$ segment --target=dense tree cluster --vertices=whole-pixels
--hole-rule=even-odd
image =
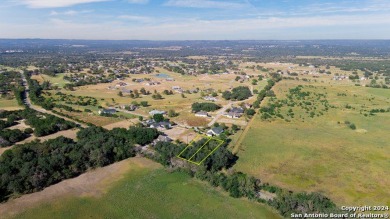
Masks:
[[[61,137],[43,142],[36,141],[22,145],[18,145],[11,149],[4,152],[0,158],[0,201],[4,201],[14,195],[28,193],[38,191],[46,187],[62,180],[76,176],[91,168],[104,166],[112,163],[135,155],[134,145],[139,144],[143,145],[151,142],[158,136],[157,131],[152,129],[135,127],[129,129],[117,128],[110,131],[104,129],[100,127],[91,127],[83,129],[77,133],[77,142],[67,138]]]
[[[19,110],[18,112],[17,110],[15,114],[13,114],[8,111],[4,111],[0,113],[0,118],[6,118],[6,120],[0,120],[0,147],[4,147],[9,146],[26,138],[30,136],[29,133],[23,132],[17,129],[5,129],[7,128],[17,124],[16,121],[20,119],[21,118],[18,114]]]
[[[16,118],[13,116],[8,117],[10,118],[5,117],[7,116],[3,114],[5,113],[0,113],[0,118],[7,118],[7,120],[0,120],[0,130],[2,130],[8,127],[12,126],[16,124],[15,122]]]
[[[0,94],[6,94],[9,92],[14,90],[14,88],[21,87],[22,85],[22,81],[20,73],[15,71],[7,71],[0,73]]]
[[[34,128],[34,135],[38,137],[47,135],[55,133],[59,131],[66,130],[71,128],[76,127],[76,124],[74,123],[55,116],[54,115],[39,113],[37,111],[30,109],[24,109],[26,110],[10,111],[5,111],[0,114],[0,118],[7,118],[7,121],[12,121],[12,125],[17,120],[25,119],[25,123],[33,128]],[[7,125],[10,126],[11,123]]]
[[[252,94],[250,90],[247,86],[240,86],[232,89],[232,91],[225,91],[222,93],[222,97],[227,100],[238,100],[238,101],[247,99],[252,96]]]
[[[15,87],[13,90],[14,95],[17,101],[20,106],[24,105],[24,102],[23,102],[25,98],[25,90],[24,86],[17,86],[19,87]]]
[[[215,111],[221,108],[220,106],[214,103],[209,103],[207,102],[203,103],[199,103],[197,102],[192,104],[192,111],[195,112],[204,111],[208,112]]]
[[[0,147],[4,147],[9,146],[15,143],[23,140],[30,136],[29,135],[17,129],[4,129],[0,130]]]
[[[215,171],[219,170],[224,167],[227,167],[233,164],[235,157],[231,152],[227,150],[227,144],[228,143],[213,139],[204,138],[200,140],[191,144],[191,147],[188,147],[180,156],[184,158],[192,161],[196,163],[202,162],[203,165],[207,167],[207,169]],[[207,157],[210,153],[211,155]]]
[[[290,217],[292,213],[296,214],[315,213],[322,213],[326,214],[333,213],[335,214],[340,213],[344,213],[328,198],[319,193],[295,193],[287,191],[281,191],[276,198],[268,202],[270,205],[278,210],[280,214],[286,217]]]
[[[66,130],[72,128],[76,126],[73,122],[67,121],[63,119],[49,114],[41,115],[35,113],[35,115],[30,116],[26,116],[26,124],[32,126],[34,129],[34,135],[38,137],[47,135],[55,133],[59,131]]]
[[[187,159],[191,159],[191,161],[198,163],[206,158],[201,164],[203,166],[208,170],[217,171],[223,168],[227,168],[233,165],[236,161],[237,157],[230,152],[227,148],[228,143],[224,142],[221,146],[221,142],[213,140],[206,142],[210,139],[205,138],[193,143],[192,142],[192,146],[187,148],[180,156]],[[186,146],[185,144],[178,144],[162,142],[158,142],[155,146],[156,151],[158,151],[159,155],[156,159],[163,164],[167,165],[170,164],[172,158],[176,157]],[[212,150],[213,152],[208,158],[207,156]],[[201,148],[200,152],[197,150]],[[206,146],[204,144],[207,142]],[[220,146],[217,148],[218,144]],[[213,151],[216,147],[217,149]],[[192,158],[191,156],[195,154]],[[201,146],[204,145],[204,147]]]

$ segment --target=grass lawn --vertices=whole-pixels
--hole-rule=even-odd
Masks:
[[[10,100],[8,99],[0,98],[0,109],[8,110],[12,110],[21,109],[24,107],[19,106],[16,100],[17,99],[10,99]]]
[[[32,79],[34,79],[41,83],[41,82],[45,81],[49,81],[50,82],[54,85],[59,87],[62,88],[65,84],[70,83],[70,82],[63,79],[63,75],[64,77],[65,73],[57,73],[55,77],[43,74],[37,75],[32,76]]]
[[[387,109],[390,105],[390,90],[359,87],[343,85],[317,83],[311,90],[327,94],[327,98],[330,104],[337,106],[337,109],[331,109],[322,116],[310,118],[302,111],[294,107],[295,118],[290,123],[280,119],[272,121],[261,121],[260,116],[256,117],[243,141],[238,155],[239,159],[235,168],[258,177],[264,181],[289,189],[297,191],[318,191],[328,196],[339,205],[390,205],[390,148],[388,130],[390,130],[390,113],[379,113],[374,116],[366,117],[359,111],[365,109],[383,108]],[[277,97],[284,96],[289,88],[293,87],[302,82],[292,81],[281,81],[274,89]],[[357,129],[353,130],[345,125],[343,121],[350,121],[357,125]],[[346,103],[356,109],[346,109]],[[341,92],[347,96],[340,96]]]
[[[16,218],[37,218],[41,219],[48,218],[157,218],[281,218],[266,206],[243,199],[234,199],[203,182],[193,179],[183,173],[169,173],[160,166],[155,167],[143,166],[133,167],[122,179],[110,185],[110,189],[103,195],[99,197],[66,197],[62,199],[50,202],[29,210],[15,217]]]
[[[82,121],[87,123],[91,123],[97,126],[104,126],[118,122],[122,121],[124,119],[119,118],[102,116],[98,115],[95,113],[89,113],[83,112],[79,113],[75,112],[69,112],[61,109],[57,109],[56,107],[56,110],[65,114],[72,117],[73,118],[78,119]],[[129,118],[133,118],[133,116],[131,115],[126,115],[128,119]]]

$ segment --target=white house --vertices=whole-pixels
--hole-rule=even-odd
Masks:
[[[158,138],[153,141],[153,143],[154,145],[158,143],[159,142],[172,142],[173,140],[167,136],[165,135],[159,135]]]
[[[116,109],[102,109],[98,111],[99,116],[100,115],[105,114],[115,114],[116,113]]]
[[[200,117],[209,117],[209,114],[207,112],[203,111],[198,111],[200,112],[195,113],[195,116]]]
[[[153,116],[157,114],[164,114],[162,115],[166,114],[166,111],[153,110],[148,113],[152,116]]]
[[[207,131],[206,135],[209,136],[218,136],[223,132],[223,128],[219,127],[215,127]]]
[[[217,101],[217,98],[210,96],[206,96],[202,99],[206,100],[211,101]]]

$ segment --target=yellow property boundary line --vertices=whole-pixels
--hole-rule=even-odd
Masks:
[[[181,151],[176,157],[189,162],[193,164],[199,165],[203,162],[213,153],[225,142],[222,140],[207,136],[202,134],[198,134],[190,143],[190,144]],[[208,155],[199,162],[198,163],[190,160],[201,150],[201,149],[207,145],[207,143],[211,141],[212,140],[214,140],[220,142]],[[193,155],[188,159],[181,157],[181,154],[185,151],[191,146],[193,146],[193,144],[197,138],[200,138],[198,137],[208,138],[208,139]]]

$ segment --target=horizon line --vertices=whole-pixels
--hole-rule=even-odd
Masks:
[[[0,38],[0,40],[66,40],[73,41],[71,40],[90,41],[158,41],[162,42],[177,41],[343,41],[341,40],[348,41],[390,41],[390,38],[379,38],[375,39],[371,38],[363,39],[365,38],[357,39],[340,38],[318,39],[154,39],[156,40],[148,39],[96,39],[74,38],[70,39],[64,38]]]

